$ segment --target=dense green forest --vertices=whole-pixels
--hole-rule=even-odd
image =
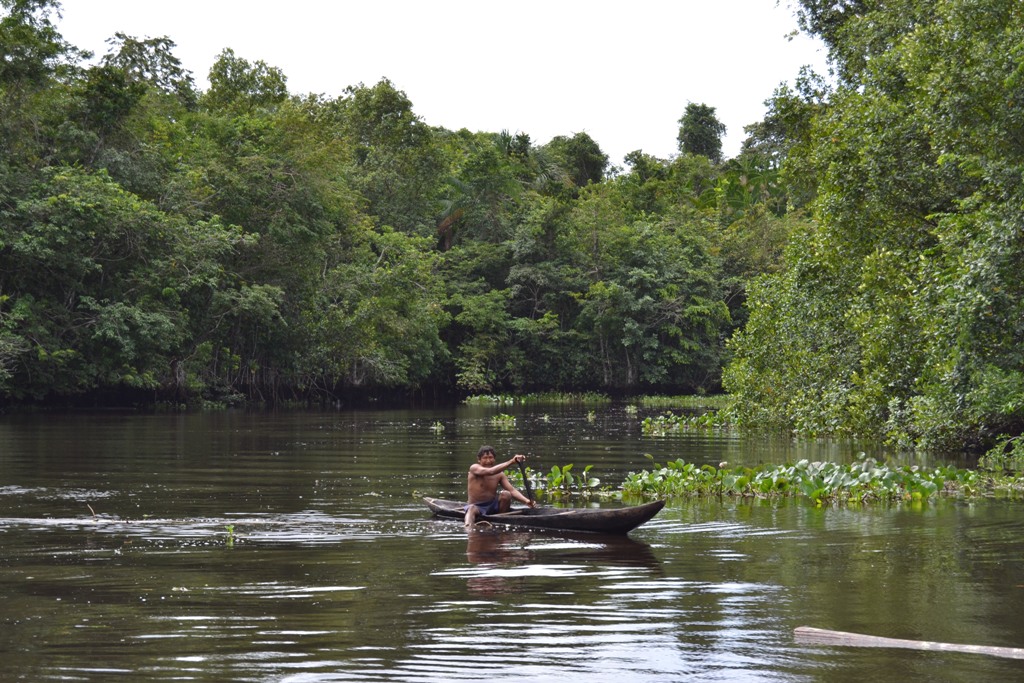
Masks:
[[[947,449],[978,445],[1001,433],[1020,434],[1024,406],[1024,4],[1016,0],[802,0],[800,21],[828,45],[837,85],[789,149],[782,172],[814,193],[813,220],[790,232],[783,271],[759,279],[748,288],[750,319],[730,344],[734,355],[724,378],[741,421],[784,425],[803,433],[845,433],[882,436],[897,445]]]
[[[497,391],[731,392],[728,418],[740,424],[781,426],[801,432],[883,436],[900,445],[953,448],[1020,431],[1024,392],[1021,250],[1024,203],[1024,20],[1018,0],[799,2],[799,27],[825,41],[834,73],[828,81],[808,71],[779,86],[735,159],[722,156],[723,128],[710,104],[689,103],[679,115],[678,155],[662,160],[637,149],[616,166],[585,132],[535,142],[526,132],[449,130],[423,122],[402,90],[390,81],[352,85],[339,97],[291,93],[281,69],[225,49],[210,68],[205,92],[175,57],[173,40],[114,34],[107,54],[93,58],[65,42],[59,31],[59,3],[49,0],[0,0],[0,400],[10,404],[80,400],[191,403],[344,400],[359,396],[446,397]]]
[[[691,104],[681,115],[679,157],[669,162],[634,152],[629,172],[616,171],[593,138],[572,131],[538,145],[526,133],[453,131],[424,124],[403,92],[389,81],[351,86],[339,98],[289,93],[284,72],[224,49],[210,69],[208,90],[200,91],[175,58],[172,40],[114,35],[107,55],[89,60],[61,39],[57,4],[46,0],[4,0],[0,61],[3,241],[0,247],[0,389],[11,402],[116,394],[171,401],[331,399],[362,394],[435,395],[528,390],[713,391],[719,388],[725,340],[740,317],[744,280],[778,262],[790,219],[771,161],[755,154],[722,166],[721,129],[712,106]]]

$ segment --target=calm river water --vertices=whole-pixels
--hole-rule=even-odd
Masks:
[[[993,681],[1024,680],[1024,662],[979,655],[820,646],[797,642],[793,629],[802,625],[891,637],[1009,647],[1024,646],[1024,503],[942,501],[922,506],[817,509],[801,501],[672,501],[655,519],[623,538],[464,530],[459,522],[432,519],[419,496],[463,498],[465,472],[482,442],[494,444],[500,453],[525,452],[535,470],[573,463],[617,487],[627,472],[678,457],[701,463],[786,462],[805,457],[846,461],[857,455],[851,446],[700,435],[655,439],[641,436],[638,417],[620,407],[500,409],[517,417],[514,429],[491,426],[496,407],[466,407],[416,411],[37,416],[0,418],[0,681],[565,681]]]

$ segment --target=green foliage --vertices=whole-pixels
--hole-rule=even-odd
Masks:
[[[588,498],[609,493],[606,489],[601,488],[600,479],[589,475],[593,465],[587,465],[581,473],[573,473],[574,464],[565,465],[553,465],[550,470],[542,475],[526,467],[526,475],[531,484],[531,489],[534,493],[558,499],[574,496]],[[522,474],[517,470],[509,470],[508,475],[511,481],[518,486],[523,484]]]
[[[176,44],[166,36],[152,38],[138,39],[117,31],[108,42],[118,50],[103,56],[102,65],[119,69],[128,75],[134,82],[147,83],[164,92],[176,95],[185,106],[192,108],[196,103],[194,79],[173,53]]]
[[[547,493],[554,496],[574,495],[588,496],[595,492],[600,485],[600,479],[589,476],[592,465],[587,465],[581,473],[572,473],[573,465],[572,463],[563,466],[553,465],[550,471],[545,476]]]
[[[679,396],[657,395],[641,395],[634,400],[644,407],[686,408],[691,409],[706,409],[719,410],[726,407],[729,400],[729,396],[721,395],[687,395]]]
[[[31,352],[20,355],[15,395],[40,397],[51,391],[76,392],[101,386],[122,384],[151,388],[157,383],[163,356],[180,341],[179,312],[161,295],[165,285],[174,285],[173,272],[167,268],[169,255],[177,248],[181,227],[148,204],[123,191],[103,172],[93,174],[75,169],[53,169],[36,195],[21,201],[10,215],[5,248],[0,255],[13,312],[7,326],[19,347]]]
[[[367,210],[380,225],[423,237],[434,234],[436,227],[435,218],[441,206],[441,194],[446,173],[443,154],[432,130],[414,113],[411,101],[386,78],[370,88],[361,84],[347,88],[344,97],[332,104],[341,130],[351,148],[352,164],[348,173],[352,185],[368,203]]]
[[[1019,3],[1003,0],[937,3],[908,1],[876,6],[853,3],[840,9],[805,1],[803,20],[825,37],[844,82],[826,106],[814,114],[804,168],[820,169],[818,220],[790,242],[785,269],[750,288],[750,324],[733,340],[734,360],[723,381],[738,398],[734,414],[746,424],[777,423],[805,433],[842,433],[880,436],[901,447],[952,449],[976,446],[985,434],[1020,429],[1024,416],[1021,407],[1021,296],[1024,285],[1019,267],[1024,241],[1019,229],[1024,188],[1019,170],[1024,160],[1018,102],[1024,85],[1016,55],[1024,41],[1024,21]]]
[[[585,196],[579,205],[581,242],[593,244],[589,253],[581,254],[585,271],[589,274],[586,288],[575,297],[579,303],[578,329],[592,340],[591,352],[598,363],[592,370],[606,386],[627,388],[663,385],[701,386],[696,373],[718,365],[719,360],[713,340],[728,320],[728,312],[718,288],[716,265],[709,255],[707,242],[697,233],[669,218],[656,225],[645,221],[622,225],[617,213],[606,213],[603,201],[592,208]]]
[[[602,152],[598,144],[585,132],[580,132],[569,138],[562,136],[557,136],[548,143],[547,148],[553,152],[567,172],[569,179],[578,188],[601,181],[609,164],[608,156]]]
[[[641,433],[646,436],[664,436],[672,434],[676,434],[695,429],[722,429],[730,426],[719,412],[715,410],[709,410],[704,412],[680,415],[669,412],[656,416],[644,418],[641,424]]]
[[[1024,106],[1024,6],[1015,0],[898,0],[888,3],[800,1],[801,27],[824,39],[837,80],[831,85],[807,70],[776,90],[735,159],[721,159],[722,126],[710,105],[690,103],[679,123],[680,155],[666,161],[637,150],[626,156],[628,171],[608,173],[608,159],[590,136],[580,132],[537,145],[527,133],[451,131],[426,125],[406,94],[389,81],[351,86],[338,98],[292,95],[282,70],[225,49],[214,61],[205,93],[175,57],[173,40],[114,34],[110,53],[88,68],[57,31],[58,4],[49,0],[0,0],[0,382],[3,401],[42,400],[113,390],[175,405],[333,398],[345,392],[550,395],[731,392],[733,401],[714,416],[648,418],[649,433],[728,424],[775,426],[802,433],[875,436],[901,448],[964,449],[1024,431]]]
[[[471,392],[487,391],[501,384],[506,367],[505,362],[509,326],[508,313],[506,308],[507,290],[491,290],[479,294],[453,295],[450,302],[461,309],[454,317],[454,321],[464,330],[456,362],[458,368],[457,383],[459,387]]]
[[[1024,437],[1018,436],[1014,437],[1003,437],[979,459],[979,468],[997,473],[1010,472],[1020,476],[1024,473]]]
[[[611,393],[718,391],[725,337],[742,322],[748,282],[759,274],[779,271],[781,246],[805,219],[788,213],[793,197],[781,158],[801,144],[820,105],[807,88],[780,94],[765,126],[740,158],[720,164],[720,125],[707,105],[689,107],[681,134],[710,134],[705,146],[667,161],[633,152],[628,173],[609,172],[607,157],[587,133],[573,133],[537,145],[527,133],[448,131],[423,122],[407,95],[389,80],[349,86],[339,98],[291,94],[283,70],[226,49],[214,59],[205,92],[181,65],[170,37],[140,39],[116,32],[108,54],[88,67],[52,22],[59,6],[46,0],[4,0],[0,28],[0,194],[5,229],[0,234],[0,400],[63,400],[82,394],[110,393],[177,406],[337,399],[341,396],[515,394],[539,401],[600,403]],[[1001,361],[984,371],[995,378],[1007,364]],[[977,401],[999,402],[996,392]]]
[[[545,404],[556,404],[573,405],[578,404],[589,405],[610,403],[611,399],[605,394],[594,392],[569,393],[563,392],[540,392],[539,393],[488,395],[471,395],[466,397],[463,402],[467,404]]]
[[[718,468],[707,465],[700,466],[678,459],[645,471],[629,473],[622,486],[624,494],[639,496],[750,496],[763,498],[799,496],[808,499],[817,505],[877,502],[922,502],[941,494],[970,497],[978,494],[985,483],[977,472],[953,467],[920,468],[916,466],[894,467],[863,456],[853,464],[802,461],[794,464],[730,468],[724,463]],[[1021,483],[1008,480],[998,484],[1008,489],[1016,487]]]
[[[232,49],[228,48],[221,52],[209,72],[210,90],[205,93],[203,104],[211,109],[230,109],[244,111],[259,107],[272,107],[281,103],[288,98],[285,75],[279,68],[269,66],[261,60],[252,63],[237,56]]]
[[[52,15],[59,13],[60,4],[54,0],[4,0],[0,5],[6,11],[0,21],[0,86],[6,91],[41,84],[58,69],[60,57],[69,51],[69,46],[65,43],[51,20]]]
[[[468,396],[463,399],[463,403],[470,405],[495,405],[514,404],[517,400],[516,396],[505,394],[478,394]]]
[[[679,460],[667,462],[664,467],[654,464],[654,469],[638,472],[630,472],[622,485],[623,492],[628,495],[641,496],[715,495],[719,494],[723,489],[722,477],[717,469],[709,465],[699,466]],[[652,456],[647,455],[648,459],[654,460]]]
[[[445,290],[434,274],[435,261],[420,238],[387,230],[368,234],[367,239],[353,254],[360,257],[339,264],[325,274],[302,314],[302,328],[308,335],[298,367],[310,382],[326,391],[340,385],[360,386],[369,383],[380,386],[399,386],[416,385],[428,379],[434,367],[445,358],[446,352],[440,343],[439,330],[448,318],[443,306]]]
[[[516,423],[516,418],[510,414],[500,413],[490,418],[489,423],[492,427],[496,427],[500,429],[507,430],[515,429]]]
[[[690,154],[704,156],[713,163],[720,163],[722,156],[722,148],[721,137],[726,133],[726,127],[717,119],[715,107],[690,102],[687,106],[685,111],[679,122],[678,142],[680,151],[686,154]]]

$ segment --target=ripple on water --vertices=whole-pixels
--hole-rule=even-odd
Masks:
[[[586,411],[541,421],[516,408],[516,432],[496,431],[488,422],[497,407],[402,418],[391,412],[303,414],[226,412],[222,414],[35,420],[26,427],[0,422],[4,470],[0,516],[0,587],[6,619],[4,677],[71,680],[394,681],[564,680],[665,681],[794,681],[924,680],[935,671],[931,659],[794,646],[791,627],[804,623],[897,636],[1006,645],[1020,632],[1024,521],[1017,506],[998,501],[910,506],[853,506],[822,509],[783,501],[675,501],[624,542],[521,533],[467,534],[458,521],[432,520],[415,491],[452,498],[463,495],[465,470],[480,442],[510,452],[522,441],[552,464],[592,464],[607,483],[644,464],[643,451],[663,460],[679,451],[680,439],[641,439],[635,417],[615,423],[585,420]],[[796,461],[787,450],[743,446],[703,437],[684,446],[697,461]],[[947,656],[940,673],[952,683],[1020,678],[1013,664]],[[439,419],[447,428],[442,434],[429,431]]]

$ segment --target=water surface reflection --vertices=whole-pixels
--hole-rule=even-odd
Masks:
[[[819,508],[793,501],[677,500],[629,537],[569,536],[537,531],[472,530],[431,517],[419,496],[461,497],[468,465],[480,442],[494,443],[502,451],[531,452],[536,467],[589,463],[607,484],[650,463],[644,454],[703,462],[790,461],[804,457],[856,458],[857,447],[844,444],[759,443],[701,433],[691,438],[644,440],[635,417],[612,405],[591,420],[580,410],[519,411],[514,432],[493,429],[486,408],[405,412],[33,417],[0,421],[0,680],[387,681],[505,680],[729,681],[1012,680],[1024,678],[1024,663],[968,655],[848,650],[796,643],[792,629],[804,625],[892,637],[1013,647],[1024,641],[1024,525],[1018,504],[1005,501],[943,501],[923,506]]]

